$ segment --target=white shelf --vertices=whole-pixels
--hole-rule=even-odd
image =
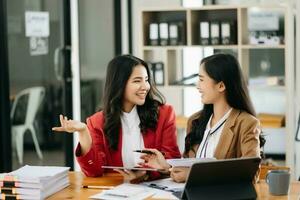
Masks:
[[[190,47],[185,45],[181,45],[179,46],[144,46],[142,47],[144,51],[145,50],[162,50],[160,49],[167,50],[180,50],[186,47]]]
[[[196,47],[205,48],[209,47],[215,49],[238,49],[238,45],[204,45],[206,46],[202,45],[192,45],[189,47]]]
[[[280,45],[266,45],[262,44],[260,45],[242,45],[241,48],[244,49],[285,49],[285,45],[284,44]]]
[[[280,55],[284,63],[284,69],[279,72],[283,73],[285,85],[281,86],[277,85],[273,86],[265,85],[248,85],[250,94],[257,113],[262,112],[277,113],[284,114],[286,119],[286,127],[277,129],[267,128],[263,128],[267,141],[265,148],[266,154],[285,154],[290,157],[291,148],[285,145],[285,140],[290,142],[293,129],[293,120],[294,112],[291,108],[293,101],[293,95],[294,81],[287,78],[293,77],[293,59],[290,55],[293,51],[292,43],[288,43],[293,35],[291,27],[293,23],[289,23],[293,20],[289,15],[290,11],[288,6],[284,5],[275,5],[257,4],[255,5],[236,6],[228,5],[208,5],[196,8],[172,7],[168,8],[154,7],[142,9],[140,13],[142,23],[137,31],[140,35],[139,48],[139,52],[142,58],[155,62],[164,62],[165,71],[165,86],[157,86],[159,90],[164,91],[167,98],[167,102],[174,106],[177,114],[185,113],[187,104],[192,104],[189,99],[193,98],[197,100],[196,104],[202,102],[196,98],[197,86],[189,85],[168,85],[190,73],[197,73],[200,62],[196,56],[200,54],[206,56],[211,53],[204,53],[207,49],[207,52],[214,52],[210,48],[227,52],[232,52],[236,55],[245,76],[249,79],[251,67],[256,70],[257,66],[249,66],[255,62],[249,59],[253,57],[252,50],[256,54],[262,50],[268,50],[272,53],[280,50]],[[248,43],[249,39],[248,22],[248,12],[255,9],[261,11],[269,10],[283,13],[284,21],[284,38],[285,44],[275,45],[253,45]],[[186,37],[185,39],[186,45],[174,46],[147,46],[147,26],[161,16],[163,20],[172,14],[170,11],[178,12],[183,16],[182,19],[186,24]],[[236,20],[237,30],[237,44],[231,45],[200,45],[199,36],[199,21],[204,20],[212,20],[221,21],[224,20]],[[183,51],[184,48],[190,57],[191,62],[185,62],[187,59]],[[189,52],[189,48],[195,48],[195,54]],[[187,92],[184,88],[195,89]],[[190,96],[185,94],[189,92],[194,93]],[[208,48],[198,50],[197,48]],[[193,112],[198,109],[192,109]]]

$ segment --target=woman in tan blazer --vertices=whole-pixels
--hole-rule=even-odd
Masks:
[[[260,157],[260,146],[263,142],[263,138],[260,138],[260,126],[259,122],[255,117],[255,112],[249,96],[247,87],[238,62],[232,55],[226,54],[216,54],[205,58],[201,61],[199,73],[199,79],[197,84],[197,88],[201,95],[201,100],[204,106],[202,110],[192,115],[188,120],[187,135],[185,139],[185,148],[184,157],[211,158],[221,159],[245,157]],[[160,152],[152,148],[154,155],[146,155],[142,156],[148,166],[167,170],[171,167],[167,163]],[[176,167],[171,169],[171,177],[177,182],[183,182],[186,180],[189,168],[182,168]]]

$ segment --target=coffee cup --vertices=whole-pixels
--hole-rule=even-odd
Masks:
[[[288,193],[290,181],[290,172],[287,170],[269,170],[266,176],[266,181],[269,186],[269,192],[273,195],[287,195]]]

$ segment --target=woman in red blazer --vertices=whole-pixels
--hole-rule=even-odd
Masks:
[[[152,82],[149,69],[147,63],[140,59],[129,55],[115,57],[108,65],[104,94],[104,101],[103,110],[96,113],[87,119],[87,124],[80,122],[68,119],[64,116],[60,115],[61,126],[52,128],[55,131],[62,131],[71,133],[75,132],[79,132],[79,142],[75,152],[77,159],[85,175],[94,177],[102,175],[104,170],[102,166],[106,165],[111,166],[127,166],[138,165],[139,154],[132,151],[134,150],[146,148],[154,148],[164,153],[165,158],[179,158],[180,154],[176,140],[175,114],[172,107],[164,104],[164,98],[161,94],[155,87]],[[130,172],[118,171],[126,177],[131,179],[144,177],[146,172]]]

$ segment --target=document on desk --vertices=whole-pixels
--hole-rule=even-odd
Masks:
[[[172,192],[183,191],[185,183],[179,183],[175,182],[170,178],[164,178],[166,179],[161,179],[153,181],[145,182],[144,182],[140,184],[145,185],[149,187]]]
[[[154,190],[153,189],[142,185],[138,185],[134,184],[124,183],[110,190],[106,190],[100,193],[89,197],[89,198],[94,199],[113,200],[118,200],[122,199],[127,200],[140,200],[145,199],[155,194]]]
[[[190,167],[195,163],[202,162],[213,161],[217,159],[213,158],[180,158],[178,159],[167,159],[168,164],[172,166],[173,167]]]

